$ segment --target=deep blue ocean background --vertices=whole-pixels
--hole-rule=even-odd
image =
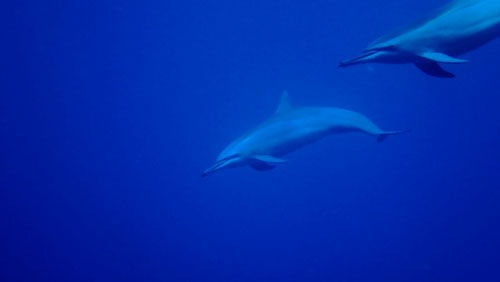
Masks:
[[[457,75],[456,79],[438,79],[425,75],[412,65],[363,65],[338,69],[337,62],[358,55],[374,38],[413,21],[448,2],[431,0],[297,1],[227,1],[122,1],[15,1],[5,7],[0,106],[0,281],[500,281],[500,144],[499,39],[463,56],[470,63],[445,67]],[[269,117],[275,111],[282,91],[287,89],[294,104],[342,107],[363,113],[385,130],[412,129],[410,133],[391,137],[379,144],[374,137],[355,133],[331,136],[285,157],[290,161],[271,171],[258,172],[248,168],[224,170],[202,179],[200,173],[213,164],[220,151],[232,140]]]

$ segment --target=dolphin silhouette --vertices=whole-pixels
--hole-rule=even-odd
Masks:
[[[255,129],[235,140],[220,153],[214,165],[201,174],[205,176],[223,168],[238,167],[248,165],[255,169],[260,171],[272,169],[281,163],[286,162],[281,157],[307,144],[311,143],[331,134],[358,131],[377,136],[379,142],[383,141],[388,135],[401,133],[404,131],[383,131],[363,115],[355,112],[343,109],[330,107],[301,107],[293,106],[289,101],[286,90],[282,95],[280,104],[274,115]]]
[[[381,37],[370,44],[361,56],[339,63],[341,67],[364,63],[414,63],[417,67],[428,75],[444,78],[451,78],[455,75],[443,69],[438,63],[464,63],[468,61],[454,57],[477,48],[500,35],[500,0],[455,0],[427,17],[400,30]]]

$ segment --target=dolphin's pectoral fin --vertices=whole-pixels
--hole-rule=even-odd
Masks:
[[[420,54],[421,57],[435,62],[442,63],[465,63],[469,61],[465,60],[452,57],[443,53],[435,52],[427,52]]]
[[[275,168],[278,164],[286,162],[285,160],[274,157],[270,155],[255,155],[257,156],[253,156],[253,158],[250,164],[251,167],[257,170],[263,171],[264,170],[269,170]]]
[[[425,59],[425,62],[416,63],[416,66],[421,70],[427,74],[432,76],[444,78],[451,78],[455,77],[455,75],[443,69],[438,63],[465,63],[468,61],[461,59],[455,58],[443,53],[435,52],[425,52],[418,55],[424,59]]]
[[[286,162],[286,160],[281,159],[274,157],[270,155],[255,155],[257,156],[252,157],[257,160],[271,165],[275,165],[277,164]]]
[[[264,171],[272,169],[276,167],[276,166],[268,164],[268,163],[256,160],[255,160],[249,165],[256,170],[260,171]]]
[[[438,63],[429,61],[430,62],[416,63],[416,65],[420,70],[429,75],[442,78],[451,78],[455,77],[455,75],[443,69]]]
[[[270,155],[256,155],[257,156],[254,156],[252,162],[251,160],[250,166],[255,169],[261,171],[269,170],[276,167],[278,164],[286,162],[286,160],[281,159],[274,157]]]

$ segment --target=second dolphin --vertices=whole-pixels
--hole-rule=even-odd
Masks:
[[[482,45],[500,35],[500,0],[455,0],[450,4],[424,19],[398,31],[379,38],[368,47],[361,56],[340,63],[340,67],[363,63],[414,63],[417,67],[428,75],[447,78],[455,76],[441,67],[438,63],[464,63],[468,61],[454,57],[472,50]]]
[[[275,114],[269,119],[255,129],[235,140],[219,155],[214,165],[201,174],[205,176],[221,169],[248,165],[257,170],[266,170],[271,169],[281,163],[286,162],[280,157],[305,145],[318,140],[331,134],[358,131],[377,136],[379,142],[389,135],[403,132],[401,131],[383,131],[362,114],[343,109],[330,107],[300,107],[294,106],[289,102],[288,93],[284,92],[279,106]]]

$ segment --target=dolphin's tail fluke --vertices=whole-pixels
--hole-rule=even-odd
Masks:
[[[407,133],[411,130],[404,130],[400,131],[388,131],[380,133],[377,137],[377,141],[380,142],[384,141],[389,135],[391,135]]]

